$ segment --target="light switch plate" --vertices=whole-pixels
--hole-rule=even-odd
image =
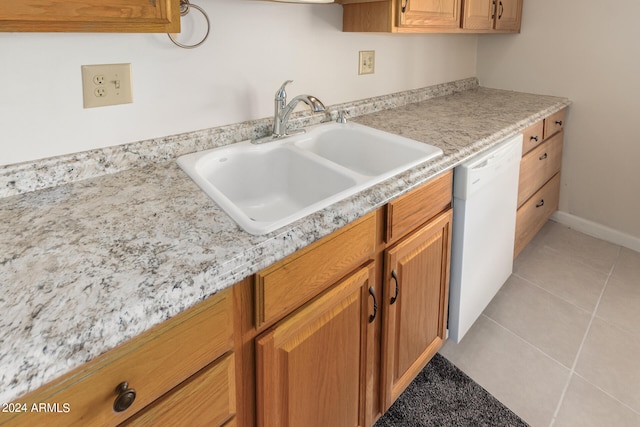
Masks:
[[[359,51],[359,68],[358,75],[369,74],[374,74],[375,68],[375,51],[372,50],[368,51]]]
[[[130,63],[118,64],[82,65],[82,77],[84,108],[90,108],[121,104],[132,103],[132,88],[131,67]]]

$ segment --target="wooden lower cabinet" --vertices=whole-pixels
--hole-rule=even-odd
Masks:
[[[384,410],[388,409],[391,405],[441,347],[445,340],[448,299],[449,269],[452,210],[449,209],[385,251],[385,264],[383,305],[383,353],[382,396]]]
[[[529,199],[517,210],[514,252],[516,257],[535,236],[545,224],[551,216],[558,208],[559,202],[560,180],[560,173],[558,172]]]
[[[230,353],[201,371],[176,389],[164,396],[149,407],[144,409],[141,413],[126,421],[120,426],[135,427],[176,426],[207,426],[211,427],[222,426],[235,415],[235,385],[234,354]]]
[[[560,178],[562,159],[562,150],[567,109],[564,108],[546,117],[523,131],[523,155],[520,165],[518,192],[518,207],[516,217],[514,256],[516,258],[558,208],[559,204]]]
[[[369,288],[373,286],[374,274],[373,262],[359,269],[313,301],[279,323],[256,339],[257,426],[353,427],[365,425],[365,400],[367,340],[370,311]]]
[[[519,177],[517,206],[519,208],[561,169],[563,137],[563,132],[559,132],[523,156],[521,161]]]
[[[255,346],[246,346],[245,359],[255,364],[245,363],[245,372],[255,366],[255,382],[244,389],[255,389],[255,418],[250,414],[244,417],[248,424],[263,427],[332,426],[369,427],[385,412],[441,347],[445,339],[447,313],[452,212],[451,207],[452,173],[449,171],[391,202],[385,207],[316,244],[304,253],[257,274],[254,287],[260,290],[272,275],[290,278],[272,283],[270,287],[288,289],[308,286],[319,290],[324,275],[324,291],[275,322],[262,322],[259,309],[251,329],[246,334],[245,343],[255,342]],[[344,265],[340,280],[330,279],[334,274],[319,274],[322,270],[306,268],[307,276],[297,275],[298,265],[322,265],[327,258],[351,259]],[[357,241],[373,243],[372,250],[353,250],[361,246]],[[248,304],[260,304],[263,299],[259,291]],[[245,395],[245,405],[252,405]]]

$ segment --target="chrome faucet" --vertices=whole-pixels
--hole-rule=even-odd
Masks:
[[[295,97],[288,103],[285,88],[288,84],[294,82],[291,80],[286,80],[275,94],[274,107],[274,121],[272,135],[251,141],[254,143],[262,143],[271,140],[283,138],[292,135],[305,132],[304,129],[287,130],[288,121],[291,114],[299,102],[303,102],[315,113],[325,111],[325,106],[319,99],[314,96],[308,95],[299,95]]]

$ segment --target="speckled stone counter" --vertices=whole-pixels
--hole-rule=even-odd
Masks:
[[[131,161],[126,167],[110,166],[90,179],[59,181],[49,188],[45,185],[17,181],[30,179],[21,175],[25,169],[32,179],[44,180],[42,166],[20,167],[4,174],[4,198],[0,199],[0,331],[0,403],[14,400],[242,279],[351,222],[483,150],[569,104],[567,99],[479,88],[472,81],[446,95],[424,100],[402,94],[404,101],[398,103],[395,94],[373,102],[378,108],[362,108],[362,101],[339,107],[348,111],[354,121],[441,147],[445,155],[434,161],[428,162],[265,236],[252,236],[243,231],[179,169],[173,158],[179,154],[212,146],[186,140],[187,148],[169,139],[168,144],[177,147],[148,162]],[[217,146],[232,142],[264,126],[263,122],[246,123],[242,131],[227,138],[215,138]],[[71,158],[78,169],[81,157],[99,163],[90,153]],[[208,135],[227,134],[213,130]]]

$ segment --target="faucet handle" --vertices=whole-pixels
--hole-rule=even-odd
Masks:
[[[346,112],[343,110],[339,110],[338,113],[336,121],[336,123],[344,124],[347,123]]]
[[[293,82],[293,80],[286,80],[281,86],[278,90],[275,95],[275,99],[278,100],[286,100],[287,95],[286,94],[285,88],[288,84]]]

